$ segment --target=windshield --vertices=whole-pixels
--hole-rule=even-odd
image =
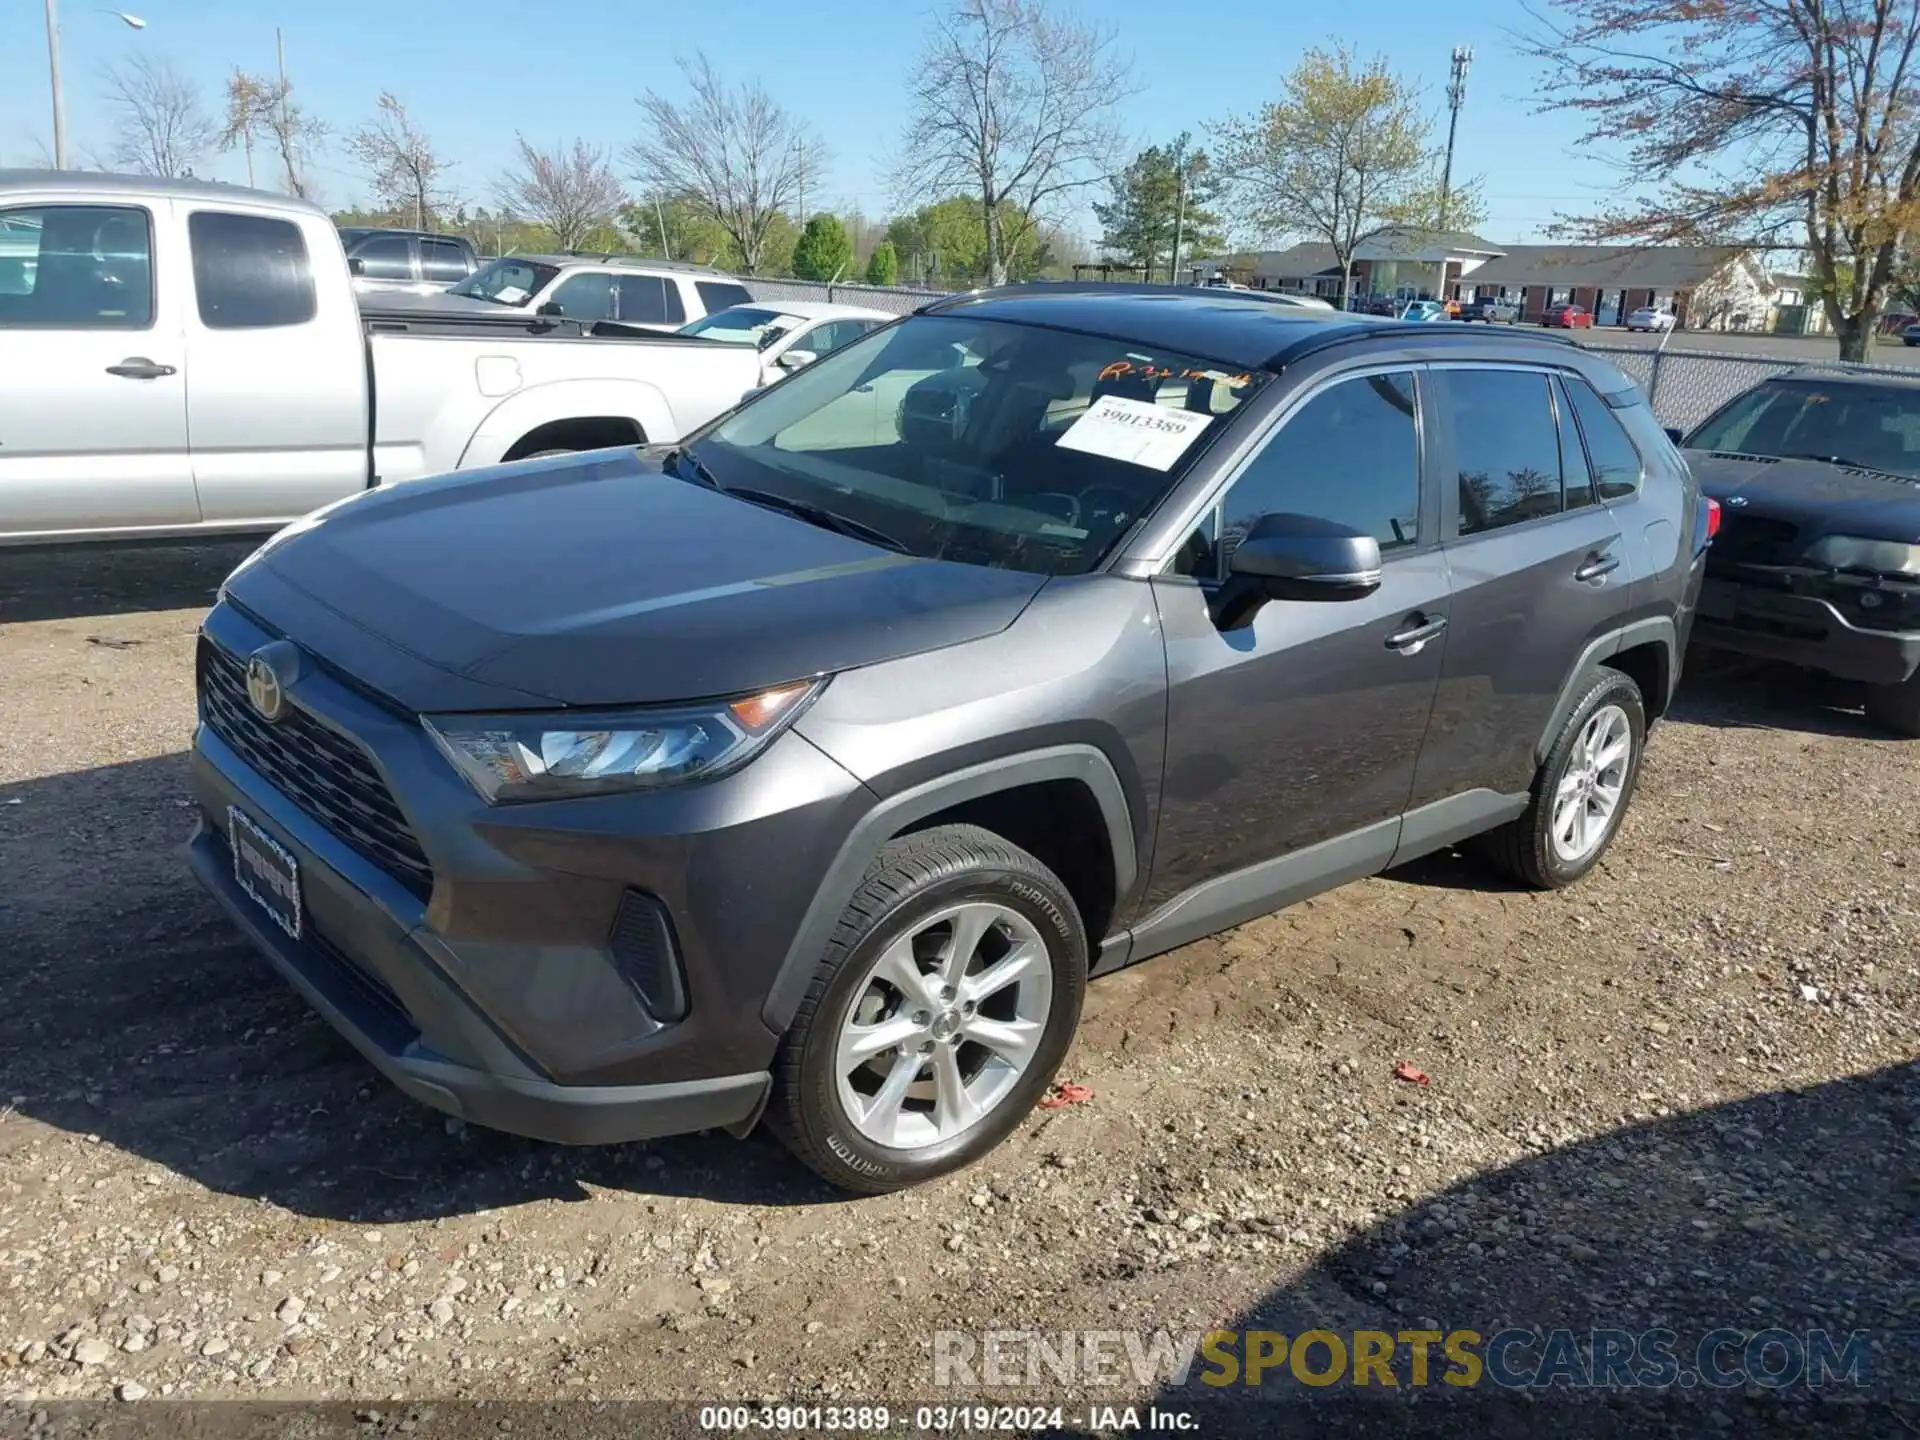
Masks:
[[[718,486],[771,492],[883,533],[917,556],[1051,574],[1086,573],[1161,498],[1269,377],[1173,352],[1153,351],[1122,341],[965,317],[919,316],[875,333],[815,362],[716,424],[692,448]]]
[[[802,323],[799,318],[774,311],[752,307],[737,307],[705,316],[682,327],[680,333],[765,349],[787,332]]]
[[[1739,397],[1701,425],[1687,441],[1688,448],[1787,458],[1810,458],[1920,478],[1920,387],[1808,381],[1770,381]]]
[[[451,293],[509,306],[524,306],[559,273],[557,267],[509,257],[493,261],[464,281],[451,288]]]

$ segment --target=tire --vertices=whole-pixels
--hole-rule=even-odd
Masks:
[[[1632,799],[1642,759],[1647,729],[1644,702],[1635,681],[1620,672],[1603,669],[1590,681],[1569,714],[1537,775],[1530,804],[1521,816],[1481,837],[1477,847],[1495,869],[1538,890],[1560,889],[1573,883],[1595,866],[1612,843]],[[1581,766],[1589,737],[1597,732],[1609,750],[1623,721],[1629,746],[1618,771],[1617,786],[1590,787],[1585,814],[1603,820],[1597,831],[1589,831],[1583,847],[1564,847],[1555,835],[1556,795]],[[1611,788],[1614,799],[1602,818],[1593,815],[1594,803]],[[1600,771],[1602,781],[1611,772],[1609,766]]]
[[[971,1164],[993,1149],[1024,1121],[1052,1081],[1077,1028],[1088,971],[1088,942],[1079,912],[1062,881],[1033,856],[983,828],[953,824],[902,837],[880,851],[844,912],[776,1058],[774,1092],[765,1116],[772,1131],[797,1158],[838,1189],[871,1196],[903,1189]],[[1039,947],[1021,976],[966,1008],[966,980],[980,981],[1015,954],[1015,945]],[[988,920],[957,989],[941,993],[938,970],[959,934]],[[1031,1040],[1021,1069],[971,1036],[988,1033],[986,1023]],[[842,1045],[872,1044],[889,1029],[904,1038],[847,1068]],[[978,1114],[946,1103],[964,1090]],[[910,1063],[913,1078],[896,1087],[896,1072]]]
[[[1899,684],[1870,685],[1867,690],[1866,713],[1869,720],[1880,727],[1904,738],[1920,738],[1920,671]]]

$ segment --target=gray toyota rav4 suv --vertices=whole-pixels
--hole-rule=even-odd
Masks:
[[[290,526],[230,577],[199,641],[193,868],[272,963],[367,1058],[414,1098],[483,1125],[575,1144],[768,1123],[803,1161],[848,1190],[884,1192],[967,1164],[1006,1137],[1046,1092],[1072,1040],[1088,978],[1469,838],[1493,864],[1537,887],[1571,883],[1602,856],[1632,796],[1645,737],[1677,681],[1713,514],[1640,395],[1605,361],[1555,339],[1275,307],[1225,293],[1047,285],[946,298],[790,376],[672,449],[606,450],[378,488]]]

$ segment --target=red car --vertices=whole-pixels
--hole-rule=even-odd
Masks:
[[[1574,304],[1567,303],[1550,306],[1544,313],[1540,323],[1543,327],[1566,328],[1586,327],[1591,328],[1593,321],[1592,313]]]

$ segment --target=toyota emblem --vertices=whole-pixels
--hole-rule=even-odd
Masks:
[[[270,723],[278,721],[283,711],[284,695],[282,683],[263,650],[252,655],[247,664],[246,681],[249,700],[260,717]]]

